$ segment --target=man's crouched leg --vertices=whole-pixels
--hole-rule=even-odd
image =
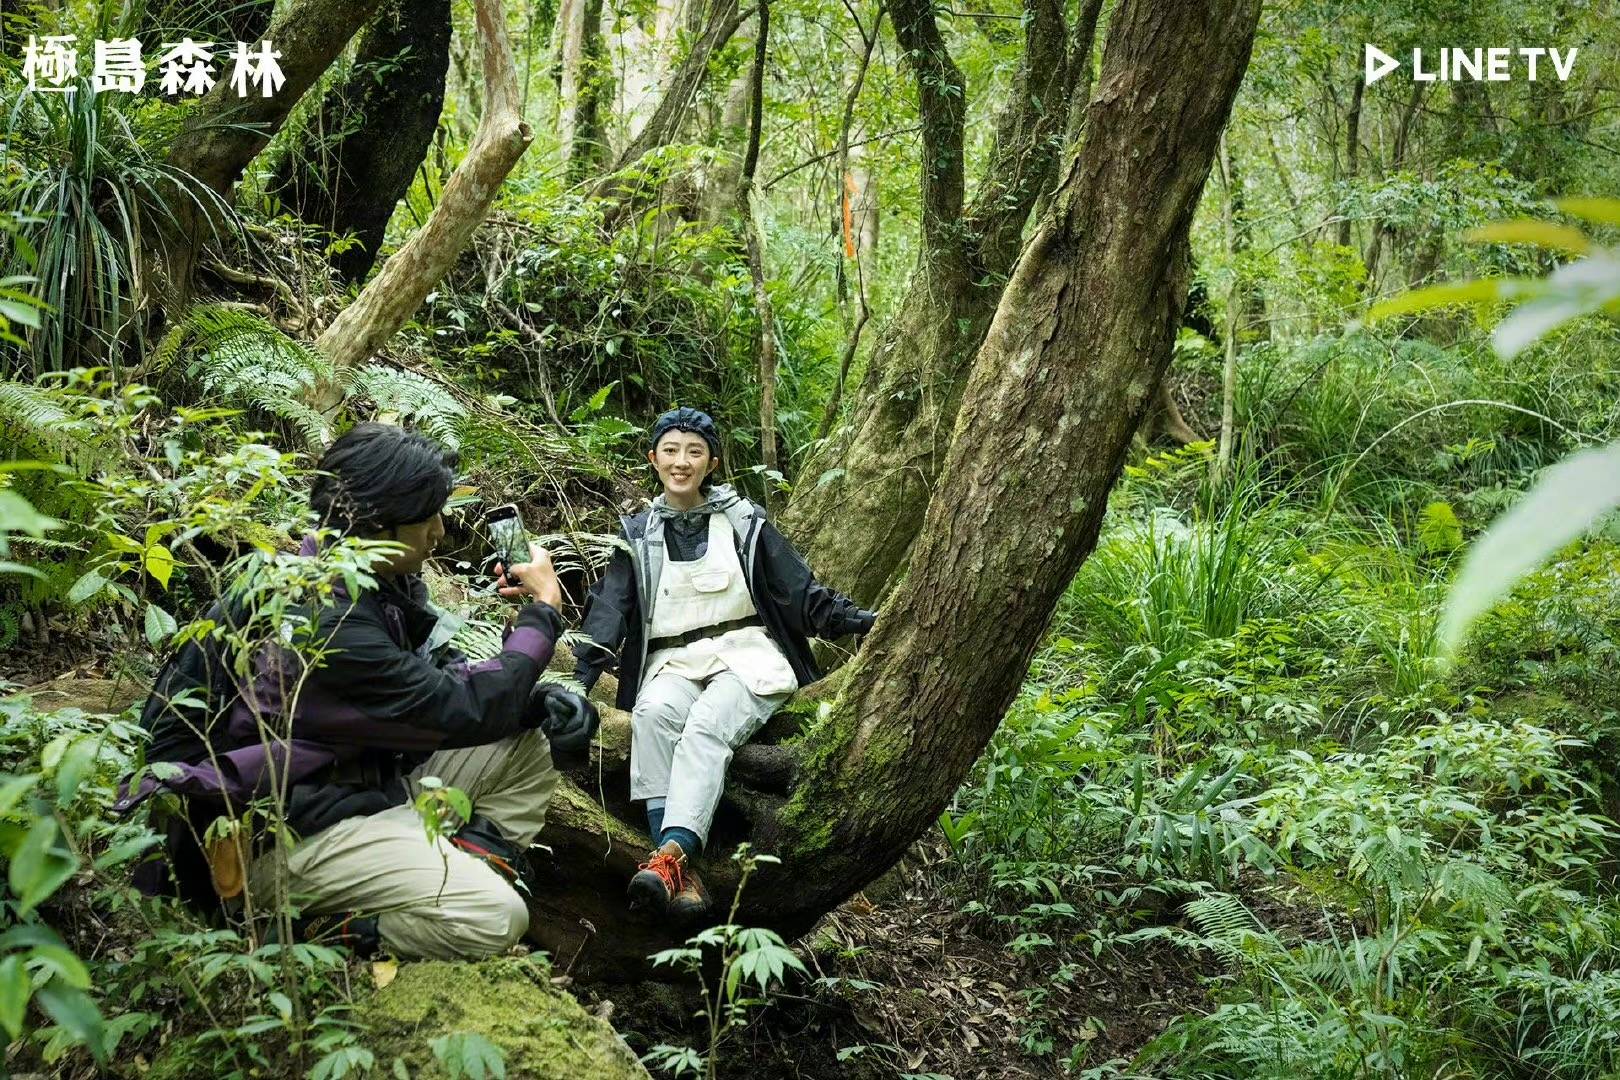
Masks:
[[[349,911],[377,916],[382,948],[403,958],[470,959],[502,953],[520,940],[528,925],[528,912],[522,897],[494,868],[443,839],[430,843],[415,809],[405,804],[373,815],[345,820],[302,841],[288,854],[290,892],[305,916]],[[250,880],[259,904],[274,901],[272,860],[267,857],[254,861]]]

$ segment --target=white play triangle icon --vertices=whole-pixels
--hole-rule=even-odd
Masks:
[[[1365,44],[1365,84],[1371,85],[1398,67],[1401,63],[1372,44]]]

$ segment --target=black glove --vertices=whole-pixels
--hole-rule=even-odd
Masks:
[[[585,752],[601,723],[598,709],[584,696],[555,683],[542,683],[537,685],[531,695],[529,705],[529,718],[532,726],[537,726],[547,737],[554,753],[573,754]]]

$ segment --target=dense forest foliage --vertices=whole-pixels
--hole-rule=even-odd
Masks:
[[[287,1076],[1320,1077],[1606,1077],[1620,1069],[1620,530],[1620,184],[1620,14],[1608,0],[1210,0],[840,0],[49,0],[4,0],[0,13],[0,783],[0,1076]],[[488,589],[484,509],[513,501],[559,563],[571,617],[613,550],[619,515],[656,490],[642,463],[651,418],[681,404],[721,421],[725,478],[772,513],[824,580],[882,612],[869,640],[818,646],[833,675],[797,698],[738,759],[711,859],[723,904],[690,941],[624,924],[619,870],[647,849],[626,793],[627,718],[611,708],[534,853],[531,947],[479,963],[363,961],[322,943],[276,944],[248,917],[209,919],[131,889],[131,869],[161,843],[143,816],[114,813],[119,782],[145,761],[138,707],[165,652],[221,628],[198,620],[231,582],[252,580],[257,607],[236,648],[293,640],[293,606],[370,573],[379,550],[360,542],[295,560],[319,448],[363,419],[404,422],[461,452],[447,540],[425,574],[457,646],[474,659],[497,652],[508,609]],[[1446,47],[1555,47],[1570,76],[1419,82],[1409,57]],[[231,43],[275,42],[287,81],[273,97],[228,94]],[[217,42],[213,92],[166,91],[159,57],[182,37]],[[95,89],[92,42],[136,38],[146,50],[143,87]],[[48,36],[75,36],[77,69],[46,71],[37,51]],[[462,813],[449,793],[417,801],[430,836]],[[1368,83],[1367,43],[1407,63]]]

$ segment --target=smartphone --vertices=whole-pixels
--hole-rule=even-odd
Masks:
[[[509,570],[513,565],[527,562],[529,558],[528,541],[528,532],[516,504],[505,504],[491,509],[485,517],[485,529],[494,550],[494,556],[506,569],[506,575],[509,582],[516,582],[517,578]]]

